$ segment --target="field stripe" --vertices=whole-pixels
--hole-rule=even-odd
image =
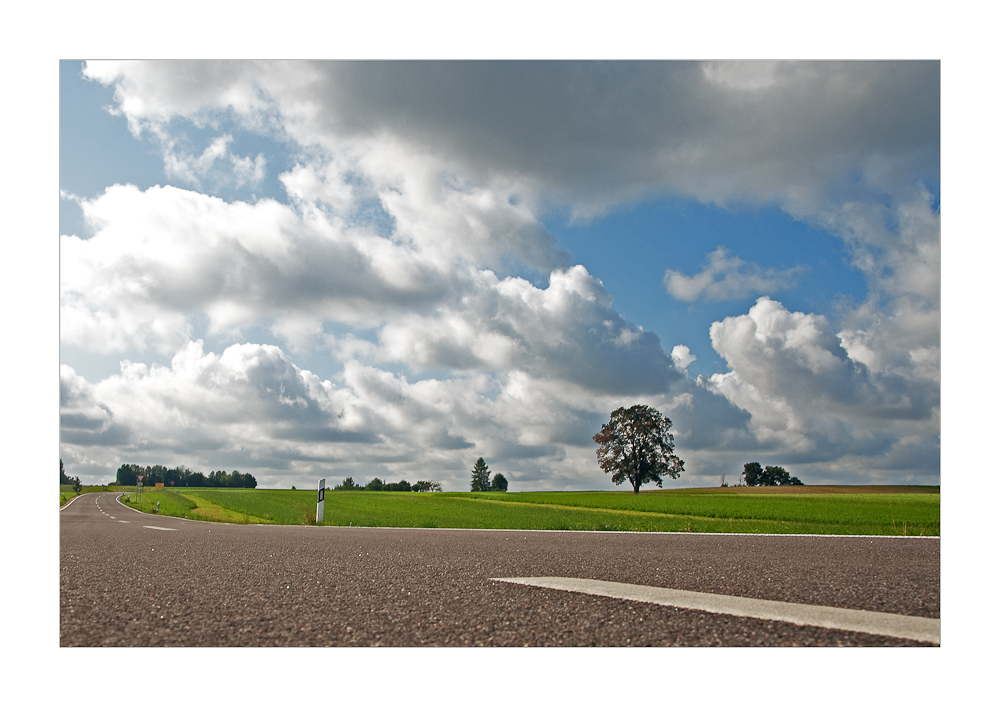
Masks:
[[[558,577],[512,577],[493,580],[519,584],[643,602],[729,615],[788,622],[794,624],[865,633],[940,644],[940,619],[774,601],[589,579]]]

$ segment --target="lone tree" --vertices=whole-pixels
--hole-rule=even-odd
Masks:
[[[476,462],[472,470],[471,491],[490,491],[490,473],[484,460],[481,456]]]
[[[502,473],[498,473],[493,476],[490,488],[491,491],[497,491],[506,492],[508,489],[508,482]]]
[[[654,482],[662,489],[662,477],[677,478],[683,470],[684,462],[673,454],[674,444],[673,435],[669,432],[672,422],[652,407],[637,405],[627,409],[619,408],[611,413],[610,420],[593,439],[600,446],[596,451],[599,465],[604,472],[612,474],[612,480],[617,486],[627,480],[631,483],[634,493],[638,494],[641,484]]]

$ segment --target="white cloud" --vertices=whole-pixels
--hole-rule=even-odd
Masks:
[[[257,185],[266,176],[267,160],[234,153],[236,128],[277,139],[297,151],[298,165],[278,176],[291,201],[228,202],[181,188],[116,185],[94,199],[79,201],[94,237],[61,237],[61,340],[93,352],[157,350],[175,355],[170,367],[125,362],[120,375],[92,384],[64,370],[63,436],[75,459],[172,463],[162,455],[185,447],[199,464],[266,469],[276,480],[333,465],[356,478],[418,476],[430,467],[463,489],[471,455],[499,459],[523,484],[589,484],[595,465],[589,439],[609,409],[641,399],[677,414],[678,438],[691,446],[692,472],[737,462],[742,451],[766,451],[847,475],[849,462],[881,469],[934,467],[937,451],[940,350],[940,218],[926,188],[938,178],[938,63],[439,62],[90,62],[85,75],[115,87],[116,107],[133,133],[160,146],[168,178],[200,188]],[[665,353],[657,336],[623,320],[603,285],[568,257],[542,225],[541,215],[557,209],[584,220],[634,200],[666,194],[718,204],[772,205],[842,238],[869,283],[870,299],[830,320],[817,314],[793,312],[764,296],[746,313],[713,324],[711,341],[731,370],[695,382],[682,371],[696,359],[685,345]],[[802,270],[768,270],[719,249],[698,274],[666,271],[663,285],[679,300],[725,300],[778,292]],[[271,330],[295,354],[322,345],[334,356],[338,373],[326,381],[296,366],[283,349],[246,343],[208,354],[191,338],[233,334],[255,326]],[[214,134],[206,148],[190,148],[183,134],[190,125]],[[523,266],[550,280],[544,288],[514,275]],[[331,336],[323,326],[332,321],[356,330]],[[410,383],[407,372],[438,376]]]
[[[115,422],[113,412],[105,405],[96,400],[91,388],[86,381],[75,373],[70,366],[60,365],[60,402],[61,436],[65,443],[87,446],[101,444],[113,444],[122,442],[128,435],[127,431]]]
[[[543,290],[520,278],[498,279],[491,271],[480,271],[469,290],[456,300],[442,303],[432,314],[408,316],[388,323],[378,334],[387,356],[419,368],[447,368],[461,370],[525,371],[537,378],[557,378],[594,391],[649,394],[663,392],[682,377],[664,351],[657,336],[631,326],[612,308],[610,294],[579,264],[567,270],[551,272],[549,286]]]
[[[695,355],[691,354],[689,347],[682,345],[675,345],[672,350],[671,357],[676,367],[680,369],[684,369],[698,358]]]
[[[692,276],[687,276],[678,271],[667,269],[662,282],[669,293],[676,298],[687,301],[693,301],[703,297],[710,300],[733,300],[760,294],[768,294],[798,286],[794,278],[806,269],[802,265],[782,270],[761,268],[758,264],[748,263],[737,256],[729,256],[725,248],[720,246],[708,256],[706,265],[702,271]]]
[[[236,61],[87,61],[83,73],[86,78],[115,86],[116,105],[113,110],[127,118],[130,129],[135,135],[168,123],[176,116],[183,115],[192,119],[198,127],[218,125],[218,113],[232,110],[248,122],[256,120],[258,127],[266,122],[267,107],[253,73],[267,70],[267,65]]]
[[[729,365],[730,373],[712,375],[707,386],[751,414],[751,426],[759,441],[778,449],[785,449],[808,461],[827,460],[850,452],[878,456],[887,453],[907,430],[922,429],[933,449],[938,427],[939,390],[936,384],[921,378],[918,371],[875,372],[862,361],[851,357],[824,317],[786,310],[780,303],[763,297],[744,315],[728,318],[711,326],[712,344]],[[938,453],[926,455],[921,465],[927,470],[935,466]]]
[[[394,141],[408,155],[434,155],[480,185],[498,179],[516,179],[528,200],[542,191],[570,205],[581,216],[603,212],[613,205],[656,193],[673,192],[712,202],[775,203],[802,217],[864,193],[859,172],[888,189],[938,174],[939,66],[936,62],[807,62],[700,64],[696,62],[326,62],[188,62],[98,63],[87,63],[87,76],[115,86],[119,109],[136,129],[180,117],[207,125],[219,111],[231,110],[245,125],[283,131],[303,145],[323,146],[333,154],[373,139]],[[882,174],[912,175],[904,180],[881,179]]]
[[[257,187],[264,178],[266,171],[266,158],[260,153],[252,160],[248,157],[241,157],[231,152],[230,145],[234,139],[229,134],[215,137],[199,156],[195,156],[181,150],[173,139],[166,137],[161,138],[165,172],[168,178],[174,178],[199,188],[207,180],[214,189],[223,185],[238,188],[248,185]]]
[[[415,369],[526,370],[538,376],[564,378],[595,389],[661,390],[679,377],[655,335],[637,330],[612,309],[610,294],[582,266],[551,272],[549,286],[543,290],[520,278],[499,278],[492,272],[456,262],[441,271],[419,250],[367,232],[338,228],[318,212],[301,213],[272,201],[226,203],[218,199],[170,187],[145,190],[117,185],[83,207],[96,232],[88,241],[64,236],[62,257],[63,341],[104,350],[177,346],[190,337],[197,314],[206,314],[213,333],[266,324],[296,350],[306,350],[321,338],[325,321],[354,323],[378,329],[382,359],[403,363]]]
[[[190,342],[175,354],[169,367],[123,361],[121,373],[94,384],[86,384],[66,366],[63,371],[64,387],[76,393],[69,400],[92,400],[112,418],[124,420],[128,430],[114,450],[122,462],[176,455],[180,449],[187,459],[168,462],[207,466],[240,460],[244,466],[286,469],[314,461],[316,451],[332,441],[345,445],[374,443],[378,438],[368,430],[358,430],[343,411],[351,402],[350,395],[296,367],[281,350],[273,346],[238,344],[229,347],[220,355],[204,352],[201,342]],[[66,417],[72,406],[63,402],[64,442],[72,454],[73,446],[92,443],[81,434],[65,439]]]
[[[939,387],[940,380],[941,298],[941,234],[940,215],[936,210],[926,189],[918,188],[898,203],[876,209],[856,209],[848,205],[841,212],[830,215],[830,227],[841,229],[848,234],[854,262],[867,276],[870,288],[869,298],[852,310],[843,313],[838,336],[851,357],[862,362],[872,371],[881,374],[899,375]],[[885,222],[898,224],[895,229],[886,229]]]
[[[777,61],[710,61],[702,64],[703,75],[710,82],[721,85],[727,89],[751,92],[773,88],[781,79],[782,63]]]
[[[82,207],[96,234],[88,240],[63,236],[60,255],[63,341],[103,349],[143,348],[152,343],[175,348],[191,334],[185,314],[206,312],[213,330],[221,331],[270,322],[279,317],[291,316],[277,330],[297,338],[305,326],[301,317],[375,323],[396,309],[409,310],[440,298],[449,286],[445,275],[414,250],[369,233],[339,230],[319,214],[299,212],[270,200],[228,203],[216,198],[171,187],[153,187],[143,192],[131,186],[115,186]]]

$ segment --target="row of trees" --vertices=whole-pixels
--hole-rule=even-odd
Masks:
[[[476,462],[472,470],[471,491],[475,492],[480,491],[497,491],[506,492],[508,488],[508,483],[503,474],[499,473],[494,475],[492,481],[490,479],[490,474],[488,466],[481,456]]]
[[[357,491],[391,491],[414,492],[437,492],[442,490],[441,483],[430,481],[418,481],[412,485],[405,480],[394,483],[386,483],[377,477],[363,486],[354,482],[353,477],[347,477],[344,482],[333,487],[334,491],[352,490]]]
[[[136,464],[122,464],[116,473],[116,485],[133,486],[137,484],[137,477],[140,473],[144,475],[143,484],[148,487],[160,482],[166,486],[195,487],[244,488],[256,488],[258,482],[251,473],[242,473],[236,470],[230,473],[225,471],[212,471],[208,476],[183,466],[169,468],[159,465],[142,467]]]

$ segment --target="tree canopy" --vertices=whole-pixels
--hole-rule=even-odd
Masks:
[[[767,466],[762,469],[759,462],[749,462],[744,465],[743,477],[746,486],[773,486],[796,485],[805,485],[797,477],[793,477],[781,466]]]
[[[641,485],[651,482],[662,488],[662,477],[677,478],[683,470],[684,462],[674,454],[674,440],[670,430],[672,422],[655,409],[644,405],[636,405],[629,408],[620,407],[612,412],[610,419],[593,438],[599,446],[596,452],[600,468],[606,473],[611,473],[614,484],[619,485],[627,480],[631,483],[634,493],[638,493]]]
[[[502,473],[496,473],[493,477],[490,487],[490,491],[497,491],[506,492],[508,489],[508,481]]]

